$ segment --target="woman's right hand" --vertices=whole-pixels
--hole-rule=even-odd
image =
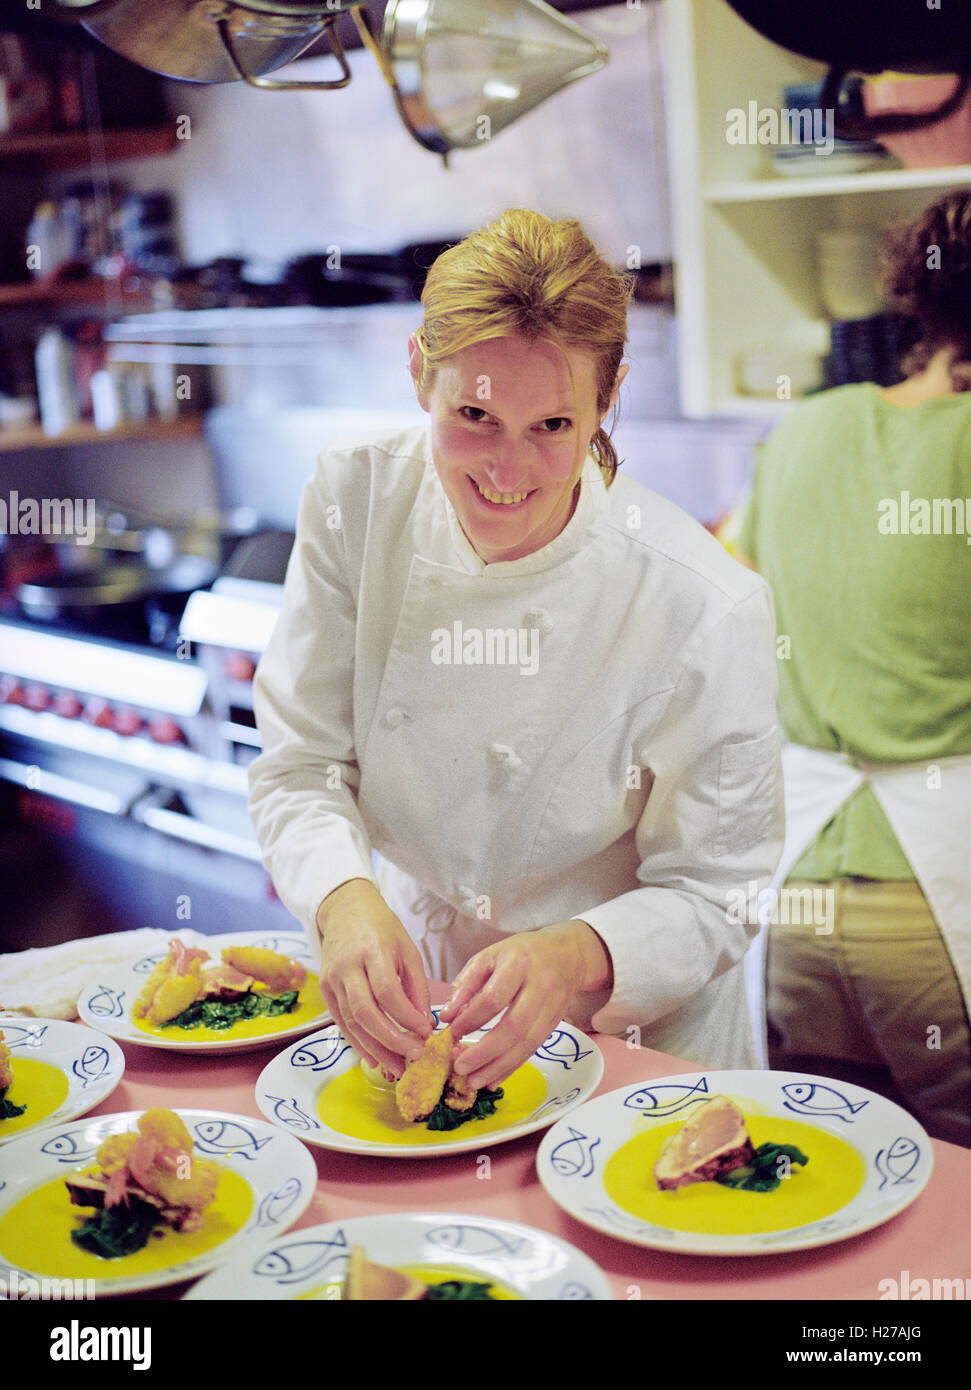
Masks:
[[[333,1018],[345,1036],[370,1065],[382,1065],[399,1077],[406,1064],[418,1056],[434,1025],[426,976],[417,948],[374,884],[366,879],[352,879],[339,886],[321,903],[316,916],[317,931],[321,937],[321,990]]]

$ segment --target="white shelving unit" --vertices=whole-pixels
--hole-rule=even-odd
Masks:
[[[745,349],[771,348],[784,374],[787,352],[825,349],[827,322],[815,283],[815,234],[830,228],[883,228],[898,217],[911,217],[948,186],[971,185],[971,166],[928,169],[881,168],[855,174],[780,176],[772,171],[767,145],[729,143],[729,112],[755,102],[759,111],[783,106],[783,86],[822,79],[825,69],[762,38],[720,0],[665,0],[666,89],[672,219],[676,251],[681,403],[685,415],[773,415],[785,409],[785,402],[740,394],[737,384],[737,359]]]

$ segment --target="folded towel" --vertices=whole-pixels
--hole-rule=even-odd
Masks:
[[[33,948],[0,956],[0,1011],[32,1017],[71,1020],[78,1018],[77,1002],[81,993],[95,974],[155,951],[164,953],[174,932],[157,929],[139,929],[86,938],[44,948]],[[191,946],[204,946],[206,938],[197,932],[180,928],[177,934]]]

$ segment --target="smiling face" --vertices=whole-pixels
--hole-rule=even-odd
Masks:
[[[576,487],[591,438],[614,401],[626,368],[620,370],[612,397],[604,413],[597,410],[596,359],[591,353],[560,348],[547,340],[533,341],[517,335],[473,344],[435,367],[427,390],[420,385],[422,357],[413,337],[409,343],[410,365],[420,404],[430,414],[433,458],[443,488],[470,543],[485,563],[514,560],[535,552],[559,535],[572,515]]]

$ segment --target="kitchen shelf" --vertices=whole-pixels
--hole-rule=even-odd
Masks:
[[[718,183],[707,186],[704,195],[706,203],[718,204],[840,195],[927,189],[935,190],[954,186],[971,185],[971,165],[913,169],[895,167],[842,175],[799,177],[781,177]]]
[[[62,307],[93,305],[104,306],[111,312],[127,307],[143,310],[152,304],[151,294],[127,291],[115,281],[94,277],[74,280],[37,281],[11,284],[0,284],[0,308],[29,307],[47,305]]]
[[[747,351],[776,353],[780,379],[809,353],[818,356],[828,351],[829,319],[817,286],[817,235],[827,229],[882,232],[894,221],[911,218],[948,187],[971,185],[971,165],[910,169],[893,163],[853,173],[783,175],[770,172],[768,148],[755,142],[737,143],[727,137],[733,111],[780,109],[785,85],[822,81],[827,69],[763,38],[728,6],[705,0],[665,0],[666,82],[672,222],[677,253],[677,281],[679,376],[682,411],[690,417],[748,417],[769,421],[786,403],[745,396],[739,389],[740,363]]]
[[[0,161],[9,163],[29,160],[34,168],[68,168],[87,164],[93,156],[113,161],[154,156],[170,152],[177,143],[174,121],[165,125],[131,129],[108,129],[93,137],[88,131],[48,132],[33,132],[0,136]]]
[[[109,431],[99,430],[93,423],[83,422],[56,436],[47,435],[38,424],[22,428],[0,429],[0,453],[30,449],[59,448],[92,444],[146,440],[177,440],[194,438],[202,434],[202,413],[186,415],[170,421],[157,419],[127,423]]]

